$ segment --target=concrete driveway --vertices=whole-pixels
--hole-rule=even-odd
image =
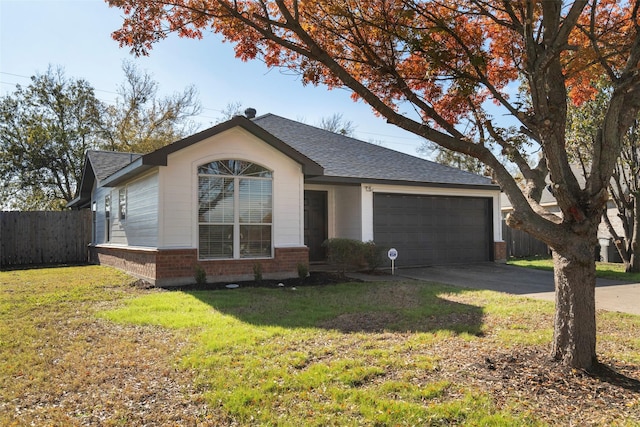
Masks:
[[[494,263],[480,263],[482,264],[439,266],[400,269],[396,270],[396,275],[400,277],[443,283],[462,287],[491,290],[530,297],[554,301],[554,281],[552,272]],[[640,315],[640,283],[634,283],[605,279],[597,279],[596,292],[596,308],[605,310],[622,312]]]

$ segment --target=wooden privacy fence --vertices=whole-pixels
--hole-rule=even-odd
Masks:
[[[546,244],[536,239],[524,231],[519,230],[508,227],[504,221],[502,223],[503,238],[507,246],[507,258],[514,257],[518,258],[545,255],[549,255],[549,249]]]
[[[88,259],[88,245],[91,240],[91,210],[76,210],[74,211],[41,211],[19,212],[0,212],[0,268],[31,265],[66,264],[86,263]]]

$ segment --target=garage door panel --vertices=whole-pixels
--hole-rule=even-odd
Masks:
[[[395,265],[402,266],[444,264],[489,261],[491,257],[492,228],[491,211],[491,199],[485,198],[450,197],[442,196],[425,196],[375,193],[374,198],[374,241],[380,246],[398,248],[399,255]]]

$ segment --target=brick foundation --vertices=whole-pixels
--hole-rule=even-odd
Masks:
[[[507,247],[506,242],[502,241],[500,242],[494,242],[494,261],[500,263],[504,263],[506,262],[507,254]]]
[[[264,259],[215,260],[197,261],[197,249],[180,249],[172,250],[142,249],[126,247],[100,246],[90,247],[91,262],[115,267],[158,286],[174,286],[194,283],[195,270],[197,265],[203,268],[207,275],[207,281],[211,283],[230,281],[253,280],[254,276],[254,265],[260,264],[264,279],[282,279],[298,276],[298,264],[308,265],[308,247],[276,248],[274,258]]]

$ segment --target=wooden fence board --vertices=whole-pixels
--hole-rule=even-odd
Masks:
[[[70,211],[5,212],[0,212],[0,268],[31,265],[70,264],[84,263],[88,261],[88,245],[91,240],[91,212],[87,210]]]
[[[524,231],[519,230],[508,227],[504,221],[502,222],[503,239],[507,245],[507,258],[513,257],[517,258],[537,256],[545,255],[549,255],[549,249],[546,244],[536,239]]]

